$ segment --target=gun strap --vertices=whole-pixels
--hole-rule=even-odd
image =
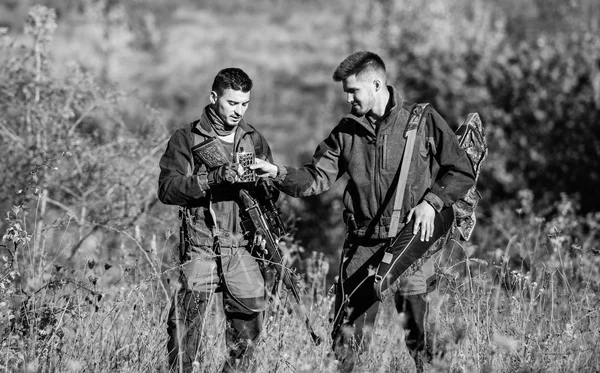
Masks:
[[[179,248],[179,259],[180,263],[184,263],[187,248],[188,238],[188,230],[186,213],[187,213],[185,207],[180,206],[179,209],[178,215],[181,222],[180,229],[180,234],[179,239],[180,237]]]
[[[388,232],[388,238],[392,238],[396,236],[398,229],[401,216],[400,216],[402,205],[406,192],[406,187],[408,175],[411,163],[416,136],[420,124],[425,118],[423,114],[428,104],[417,104],[412,110],[406,128],[404,136],[406,138],[406,142],[400,168],[399,180],[397,185],[391,220]]]

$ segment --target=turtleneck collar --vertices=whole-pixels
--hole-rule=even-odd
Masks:
[[[232,126],[227,125],[217,114],[213,107],[210,105],[208,105],[206,110],[207,116],[213,129],[218,136],[225,136],[229,135],[234,132],[237,126],[236,125]]]

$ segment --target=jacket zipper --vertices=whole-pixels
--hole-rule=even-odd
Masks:
[[[377,165],[383,166],[381,156],[383,152],[381,144],[379,131],[377,130],[375,140],[376,138],[376,145],[375,150],[376,154],[375,165],[374,180],[374,188],[375,200],[378,206],[381,205],[381,196],[382,194],[380,189],[381,179],[381,174],[380,170],[377,170]]]
[[[383,141],[382,168],[383,170],[387,170],[387,139],[388,135],[387,134],[383,136]]]

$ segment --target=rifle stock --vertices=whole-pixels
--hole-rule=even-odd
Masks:
[[[261,236],[265,241],[265,248],[267,252],[265,259],[277,267],[278,277],[292,294],[299,306],[297,311],[303,319],[314,344],[318,346],[323,339],[314,332],[301,299],[299,291],[292,279],[290,269],[286,267],[278,247],[278,239],[273,235],[258,201],[250,195],[248,191],[241,189],[240,196],[246,212],[251,220],[255,233]],[[277,220],[280,217],[276,216]]]

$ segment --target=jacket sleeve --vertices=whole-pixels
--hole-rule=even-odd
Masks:
[[[169,140],[166,150],[159,162],[160,170],[158,190],[158,196],[160,201],[166,204],[184,206],[190,203],[206,196],[206,191],[209,189],[207,177],[205,172],[199,175],[193,175],[193,160],[191,152],[191,137],[188,129],[184,128],[176,131]]]
[[[438,112],[432,109],[428,113],[428,122],[430,126],[430,134],[433,135],[434,143],[434,156],[439,165],[439,169],[436,179],[429,192],[425,195],[424,200],[428,201],[438,212],[444,207],[449,207],[466,194],[476,181],[470,161],[464,150],[460,147],[455,134]]]
[[[296,168],[277,165],[278,169],[278,174],[274,181],[279,189],[285,193],[294,197],[304,197],[319,194],[328,190],[345,171],[340,161],[341,151],[341,137],[339,132],[336,127],[324,141],[319,144],[312,158],[312,161],[300,168]]]

